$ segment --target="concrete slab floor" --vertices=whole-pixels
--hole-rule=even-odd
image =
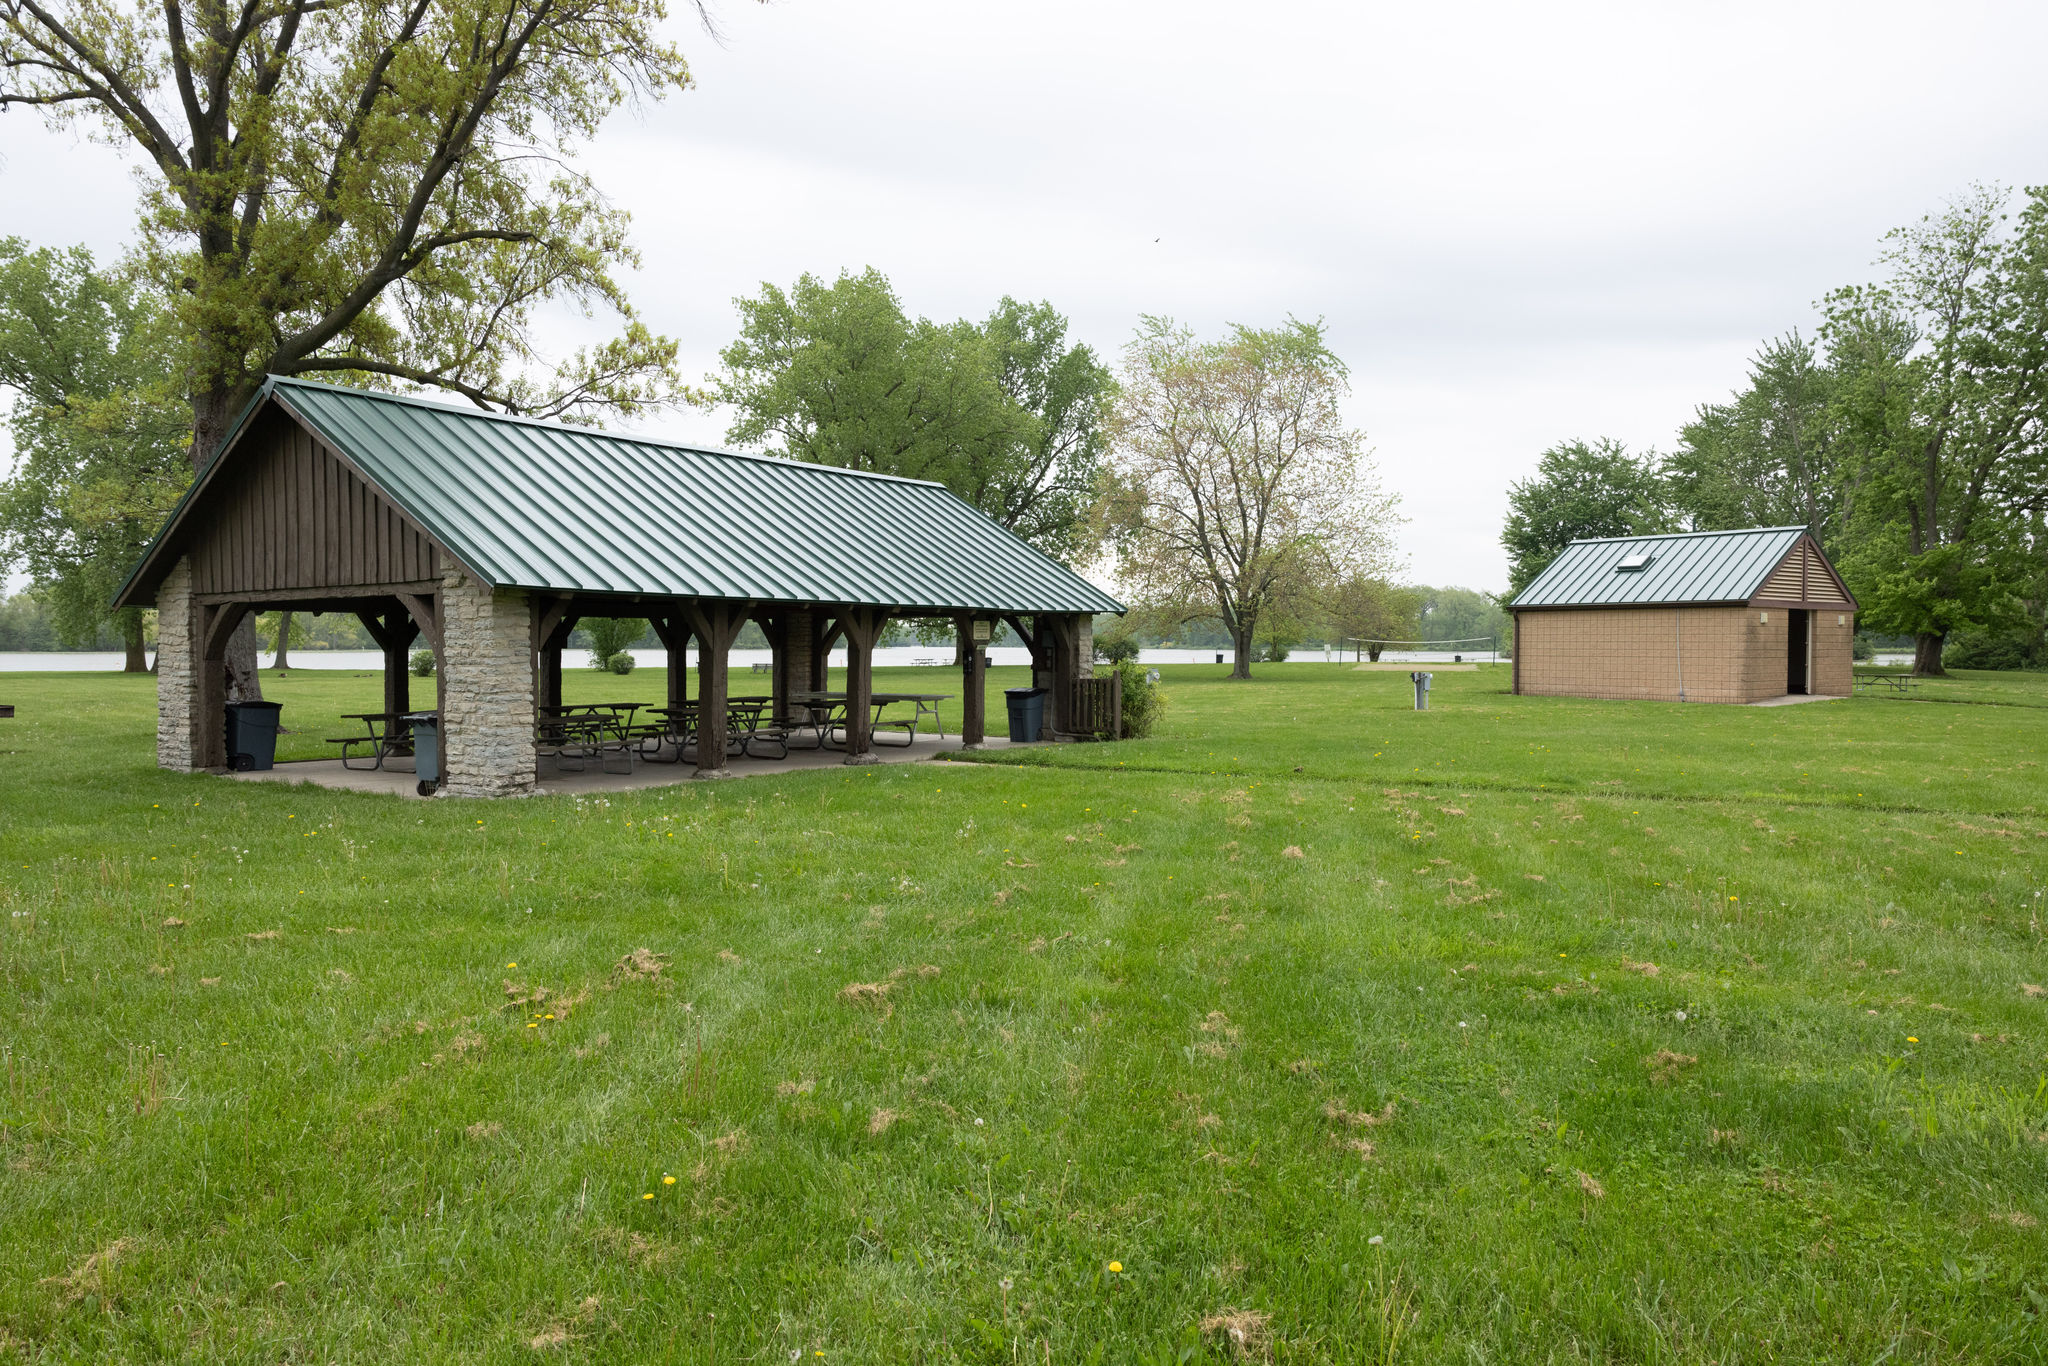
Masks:
[[[1836,700],[1848,700],[1845,695],[1820,695],[1816,694],[1796,695],[1787,694],[1746,704],[1755,707],[1775,707]]]
[[[417,777],[410,771],[344,769],[338,759],[282,761],[268,772],[233,772],[223,775],[239,781],[307,784],[338,790],[377,793],[417,799]],[[552,763],[544,764],[536,795],[586,795],[615,793],[697,780],[695,763],[650,762],[636,759],[631,773],[604,772],[593,762],[582,772],[554,773]],[[843,767],[845,756],[840,750],[793,747],[784,761],[730,756],[725,771],[737,778]],[[895,764],[940,760],[961,750],[959,737],[918,736],[909,747],[886,742],[873,749],[879,763]],[[1008,739],[988,738],[986,748],[1008,748]]]

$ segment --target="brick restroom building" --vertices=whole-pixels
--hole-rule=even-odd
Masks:
[[[1516,694],[1746,704],[1792,695],[1845,696],[1851,694],[1855,601],[1811,534],[1802,526],[1575,541],[1510,604],[1515,628],[1513,675]]]

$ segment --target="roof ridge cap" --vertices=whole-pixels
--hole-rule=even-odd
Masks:
[[[1618,543],[1651,540],[1693,538],[1729,535],[1749,535],[1793,531],[1810,534],[1811,528],[1803,525],[1785,525],[1781,526],[1734,528],[1709,531],[1691,531],[1577,539],[1566,546]]]
[[[850,477],[946,489],[941,481],[792,459],[764,452],[750,452],[725,447],[688,443],[665,437],[635,433],[623,433],[595,427],[580,427],[559,421],[456,404],[425,397],[273,374],[267,376],[258,398],[280,386],[303,387],[355,397],[428,409],[457,417],[537,427],[564,433],[651,446],[677,451],[786,465]]]

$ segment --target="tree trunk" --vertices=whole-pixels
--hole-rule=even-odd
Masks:
[[[193,394],[194,426],[192,461],[196,472],[204,469],[226,436],[239,406],[233,393],[222,389],[207,389]],[[246,613],[226,646],[226,700],[230,702],[263,700],[258,667],[258,649],[254,616]]]
[[[143,621],[140,610],[131,608],[124,612],[122,626],[125,648],[124,673],[144,673],[149,672],[145,649]]]
[[[1379,662],[1383,646],[1377,642],[1373,642],[1368,647],[1370,661],[1375,663]]]
[[[292,622],[292,613],[288,610],[280,610],[273,666],[274,671],[283,672],[288,671],[288,645]]]
[[[1251,676],[1251,667],[1253,648],[1252,631],[1248,628],[1238,632],[1233,632],[1234,657],[1232,669],[1228,677],[1234,680],[1248,680]]]
[[[1946,677],[1947,673],[1941,662],[1946,633],[1923,633],[1916,636],[1914,664],[1912,672],[1914,677]]]

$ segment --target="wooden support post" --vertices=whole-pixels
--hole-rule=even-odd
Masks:
[[[359,609],[354,613],[383,653],[383,711],[389,714],[401,714],[410,710],[410,685],[409,648],[420,633],[419,628],[396,603],[381,609]]]
[[[1052,739],[1075,732],[1076,719],[1073,715],[1076,689],[1080,676],[1078,649],[1078,618],[1067,615],[1046,615],[1039,618],[1041,629],[1051,637],[1052,691],[1047,708],[1044,738]]]
[[[728,676],[727,654],[750,614],[753,604],[695,600],[685,605],[685,611],[699,646],[699,671],[697,729],[697,776],[701,778],[726,776]]]
[[[229,672],[226,656],[228,643],[249,612],[247,604],[224,603],[213,606],[200,605],[195,608],[194,640],[198,647],[197,680],[199,723],[199,741],[195,767],[219,772],[228,766],[225,707],[228,699]]]
[[[878,763],[872,749],[871,732],[872,710],[872,651],[888,620],[887,610],[875,608],[846,608],[839,615],[839,626],[847,641],[848,658],[845,715],[847,765]]]
[[[837,638],[844,633],[844,625],[838,613],[819,609],[814,618],[814,646],[812,651],[810,691],[826,691],[829,678],[829,657]]]
[[[682,708],[687,699],[687,647],[692,634],[685,618],[680,612],[669,615],[649,617],[650,624],[664,647],[667,657],[666,706],[672,711]]]
[[[546,709],[561,705],[562,651],[579,618],[571,609],[571,599],[566,597],[544,598],[536,596],[533,603],[534,624],[533,628],[536,718]]]
[[[986,739],[986,646],[991,633],[991,625],[986,618],[964,616],[958,619],[958,649],[962,663],[962,712],[961,729],[963,749],[981,749]]]
[[[437,754],[434,770],[440,774],[440,785],[446,787],[450,776],[447,763],[448,731],[444,702],[441,692],[445,685],[446,655],[442,629],[441,592],[437,590],[431,594],[401,592],[395,596],[435,655],[435,705],[432,709],[441,715],[441,723],[435,727]]]

